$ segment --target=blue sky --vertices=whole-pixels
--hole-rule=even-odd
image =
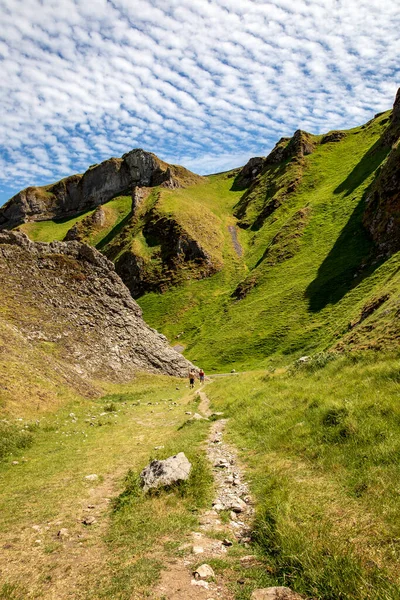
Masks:
[[[1,93],[0,148],[0,204],[25,186],[49,183],[72,173],[83,172],[89,165],[138,147],[154,152],[168,162],[180,163],[199,173],[216,172],[244,164],[250,156],[267,154],[278,139],[300,128],[316,133],[358,125],[391,106],[399,83],[400,13],[398,0],[142,0],[0,0],[0,59]]]

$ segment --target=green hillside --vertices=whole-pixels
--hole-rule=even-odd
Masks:
[[[165,334],[171,342],[184,346],[185,356],[212,372],[233,368],[244,369],[289,363],[294,358],[326,349],[336,344],[349,329],[349,324],[357,321],[365,306],[372,303],[390,288],[394,288],[399,256],[376,257],[375,247],[362,223],[366,193],[390,151],[390,145],[384,142],[384,135],[390,123],[390,112],[385,112],[361,127],[317,137],[298,131],[293,138],[281,140],[259,174],[246,182],[239,170],[210,176],[192,185],[170,189],[161,186],[149,189],[146,197],[134,214],[130,212],[130,196],[119,197],[103,205],[107,220],[101,228],[93,228],[86,223],[93,211],[64,222],[30,222],[19,227],[35,240],[62,239],[70,228],[80,220],[82,239],[95,245],[116,263],[117,269],[138,300],[149,324]],[[174,254],[170,246],[181,233],[194,241],[207,260]],[[363,346],[369,336],[357,335],[357,346]],[[159,232],[170,227],[169,242]],[[136,279],[143,279],[143,287],[136,288]],[[387,343],[382,333],[381,345]]]
[[[152,342],[135,337],[138,324],[128,328],[129,318],[139,310],[102,255],[83,245],[33,246],[25,237],[6,232],[0,281],[3,300],[0,312],[0,426],[1,532],[0,557],[5,567],[0,583],[0,600],[35,598],[174,598],[193,597],[192,574],[205,559],[215,572],[207,594],[233,600],[252,600],[254,590],[268,586],[288,586],[306,600],[399,600],[399,482],[400,196],[400,92],[393,109],[350,131],[317,136],[301,131],[279,141],[268,157],[254,157],[243,168],[202,178],[191,174],[125,190],[104,203],[90,197],[92,209],[68,219],[26,222],[18,227],[35,241],[78,240],[97,247],[109,259],[143,310],[145,320],[212,377],[192,390],[185,380],[134,370],[122,376],[132,349],[145,354]],[[194,466],[188,481],[146,494],[140,486],[140,472],[152,459],[164,459],[184,450]],[[223,498],[229,493],[243,501],[237,517]],[[171,358],[160,358],[163,369],[173,360],[183,360],[152,332]],[[23,251],[7,246],[9,237],[17,238]]]
[[[327,348],[347,330],[349,322],[356,318],[366,302],[381,290],[397,271],[399,259],[395,256],[381,264],[369,265],[373,248],[361,223],[363,211],[363,194],[373,179],[375,171],[387,154],[387,147],[374,152],[374,146],[380,138],[387,121],[387,114],[376,119],[366,126],[352,130],[338,143],[318,145],[313,153],[304,159],[302,178],[297,188],[265,221],[261,228],[239,229],[239,236],[245,251],[243,259],[233,255],[231,241],[226,237],[224,270],[210,279],[188,283],[183,287],[171,289],[164,294],[147,294],[139,300],[148,321],[161,330],[172,340],[183,331],[178,342],[186,344],[186,356],[215,370],[231,367],[245,369],[268,364],[271,355],[275,364],[288,361],[293,357]],[[242,280],[248,295],[239,300],[231,294]]]

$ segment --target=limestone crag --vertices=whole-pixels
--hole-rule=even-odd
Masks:
[[[85,241],[89,233],[93,233],[95,230],[99,230],[105,226],[106,222],[106,215],[102,206],[99,206],[94,212],[90,214],[81,221],[75,223],[68,231],[63,241]]]
[[[142,312],[115,271],[113,263],[92,247],[76,241],[69,242],[37,243],[31,242],[24,234],[16,232],[1,232],[0,237],[0,290],[8,300],[7,305],[13,308],[5,316],[6,321],[19,331],[31,344],[48,344],[58,359],[68,364],[81,375],[102,378],[129,378],[138,370],[185,376],[190,364],[184,357],[170,348],[165,337],[149,327],[142,319]]]
[[[135,149],[118,158],[112,158],[97,165],[93,165],[82,175],[73,175],[58,182],[44,187],[29,187],[21,191],[7,202],[0,210],[0,229],[10,229],[28,221],[37,221],[71,217],[83,212],[93,209],[102,204],[123,193],[130,194],[136,186],[151,187],[161,185],[168,187],[177,187],[201,178],[181,167],[164,163],[154,154],[139,149]]]
[[[315,147],[315,143],[311,134],[302,130],[297,130],[294,134],[292,138],[281,138],[274,148],[270,153],[265,160],[265,163],[271,165],[278,164],[286,160],[294,158],[301,158],[312,153]]]
[[[235,180],[235,189],[242,189],[246,188],[253,183],[264,168],[266,159],[263,157],[252,157],[246,164],[239,172]]]
[[[390,116],[390,122],[389,126],[386,131],[384,140],[387,145],[391,145],[397,142],[400,136],[400,87],[397,92],[392,112]]]
[[[190,275],[193,279],[199,279],[210,276],[217,272],[222,266],[208,254],[197,240],[192,236],[173,218],[158,214],[155,209],[149,213],[142,231],[145,238],[151,241],[152,245],[160,248],[150,260],[138,255],[130,248],[120,254],[115,264],[116,270],[129,289],[133,297],[137,298],[147,291],[159,291],[163,292],[172,285],[180,283],[183,277]]]
[[[400,144],[393,149],[367,196],[366,201],[366,208],[363,221],[365,225],[375,242],[380,253],[384,255],[389,255],[400,250]]]
[[[388,157],[380,170],[378,175],[366,195],[366,207],[363,220],[365,226],[372,237],[381,255],[389,255],[400,250],[400,88],[396,96],[388,127],[383,136],[382,144],[391,147]]]

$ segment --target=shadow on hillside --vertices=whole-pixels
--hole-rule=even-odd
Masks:
[[[111,230],[95,247],[101,252],[107,245],[125,226],[129,222],[133,215],[133,210],[131,210],[118,224],[114,226]]]
[[[389,153],[390,149],[389,147],[383,145],[380,137],[375,143],[366,153],[353,169],[347,177],[334,191],[335,194],[340,194],[344,192],[346,197],[349,195],[365,181],[379,166]]]
[[[373,255],[373,244],[362,224],[362,219],[365,203],[364,196],[357,206],[346,225],[341,232],[333,247],[319,268],[316,278],[312,281],[306,290],[305,295],[309,300],[309,309],[313,312],[318,312],[330,304],[335,304],[339,301],[352,289],[358,286],[365,278],[370,276],[379,266],[379,261],[372,265]]]
[[[371,275],[381,263],[371,264],[374,246],[362,223],[362,219],[365,208],[365,199],[369,189],[368,187],[346,225],[341,232],[332,249],[319,268],[317,276],[308,287],[305,294],[309,301],[309,309],[314,312],[318,312],[329,304],[335,304],[339,301],[352,289],[358,286],[362,280]],[[343,193],[348,196],[376,171],[391,149],[381,143],[383,139],[379,139],[367,152],[343,182],[334,190],[335,194]]]

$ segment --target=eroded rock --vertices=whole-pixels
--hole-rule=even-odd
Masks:
[[[192,466],[191,464],[183,452],[181,452],[176,455],[163,460],[154,460],[147,466],[143,470],[140,475],[144,491],[147,491],[152,488],[167,487],[182,481],[186,481],[189,477]]]
[[[135,149],[118,158],[111,158],[99,164],[93,165],[83,174],[73,175],[51,185],[43,187],[29,187],[23,190],[10,199],[0,210],[0,229],[10,229],[25,222],[32,221],[71,217],[83,212],[89,211],[123,193],[130,193],[138,186],[150,187],[160,185],[172,188],[191,183],[202,178],[181,167],[176,167],[165,163],[152,153],[139,149]]]
[[[167,340],[143,321],[142,312],[115,271],[113,263],[94,248],[76,241],[69,242],[35,243],[22,233],[3,230],[0,234],[0,291],[19,310],[13,318],[13,325],[24,338],[33,343],[44,340],[55,345],[57,358],[63,361],[71,379],[86,387],[89,375],[121,380],[130,378],[139,370],[186,377],[190,364],[183,356],[170,348]],[[29,319],[23,317],[28,310],[30,315]],[[35,306],[35,312],[30,311],[30,306]],[[59,369],[59,362],[54,368]]]

